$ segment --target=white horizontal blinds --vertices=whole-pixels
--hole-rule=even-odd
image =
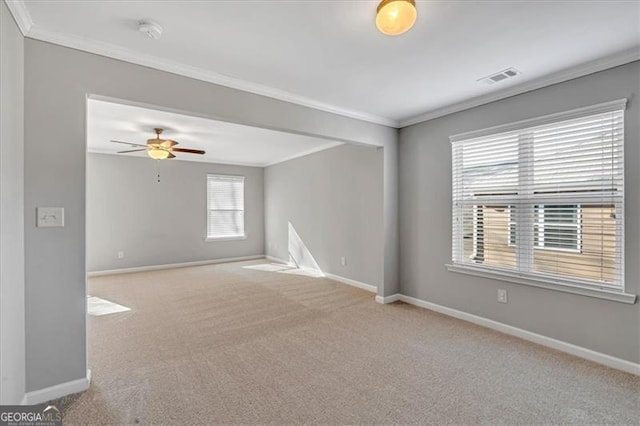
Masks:
[[[624,182],[624,109],[619,109],[481,137],[453,142],[453,262],[517,271],[520,275],[533,275],[560,282],[619,288],[623,287],[624,210],[623,206]]]
[[[598,201],[602,200],[604,195],[610,196],[612,191],[622,194],[623,184],[623,140],[624,136],[623,119],[623,111],[616,111],[562,122],[552,125],[541,126],[532,130],[533,138],[533,168],[527,172],[533,178],[528,182],[536,197],[544,199],[565,199],[569,196],[574,195],[582,200],[590,197]]]
[[[213,175],[209,174],[207,177],[207,207],[208,211],[207,230],[207,237],[212,238],[223,238],[244,236],[244,176]]]
[[[453,251],[454,261],[460,262],[464,260],[488,265],[509,267],[515,264],[514,250],[508,246],[508,231],[505,238],[505,230],[509,230],[509,203],[504,201],[514,198],[518,190],[518,134],[509,133],[453,144],[453,199],[454,225]],[[484,204],[478,204],[477,199],[482,199]]]
[[[483,138],[479,140],[472,140],[462,145],[462,166],[463,170],[462,179],[462,196],[465,201],[471,200],[481,197],[486,200],[502,200],[506,198],[510,198],[517,193],[519,184],[518,170],[519,152],[519,134],[509,134]]]
[[[615,287],[622,287],[623,279],[624,214],[623,209],[624,179],[624,115],[622,110],[618,110],[564,121],[532,128],[532,167],[526,172],[529,178],[525,183],[533,201],[534,244],[532,250],[533,272],[575,279],[591,281]]]
[[[516,213],[516,209],[511,202],[518,193],[519,135],[512,132],[506,134],[494,135],[453,144],[453,175],[454,225],[454,237],[453,242],[454,262],[466,262],[497,267],[516,268],[516,250],[510,242],[510,222]]]

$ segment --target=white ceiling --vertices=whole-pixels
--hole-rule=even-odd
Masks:
[[[379,34],[374,24],[377,1],[35,1],[13,1],[11,9],[21,17],[28,36],[103,54],[359,118],[391,125],[405,125],[416,121],[415,117],[425,118],[520,92],[640,58],[640,1],[418,1],[418,19],[414,28],[402,36],[390,37]],[[137,21],[152,18],[165,27],[161,40],[152,40],[137,31]],[[521,76],[490,86],[476,80],[510,67],[521,70]]]
[[[109,141],[116,140],[145,145],[147,139],[155,137],[153,129],[157,127],[165,128],[163,137],[179,142],[178,148],[189,148],[206,150],[206,155],[176,153],[177,160],[258,166],[262,167],[339,145],[341,142],[225,122],[171,112],[93,99],[88,99],[87,148],[89,152],[116,154],[116,152],[135,148]],[[145,151],[118,155],[129,156],[148,157]]]

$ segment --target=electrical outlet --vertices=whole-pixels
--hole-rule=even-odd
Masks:
[[[118,251],[117,254],[117,258],[119,259],[123,259],[124,257],[124,251]]]
[[[342,266],[346,266],[346,256],[342,256],[341,259],[341,264]]]
[[[497,292],[497,301],[500,303],[508,303],[507,292],[507,290],[505,289],[498,289]]]

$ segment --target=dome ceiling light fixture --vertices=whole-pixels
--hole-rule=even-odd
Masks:
[[[411,29],[415,22],[417,17],[417,11],[415,5],[415,0],[382,0],[377,7],[376,21],[376,25],[379,31],[386,35],[396,36],[402,34]]]

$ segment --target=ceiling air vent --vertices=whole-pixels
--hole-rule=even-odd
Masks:
[[[487,84],[493,84],[516,76],[522,73],[514,68],[509,68],[499,72],[477,80],[477,81],[486,83]]]

